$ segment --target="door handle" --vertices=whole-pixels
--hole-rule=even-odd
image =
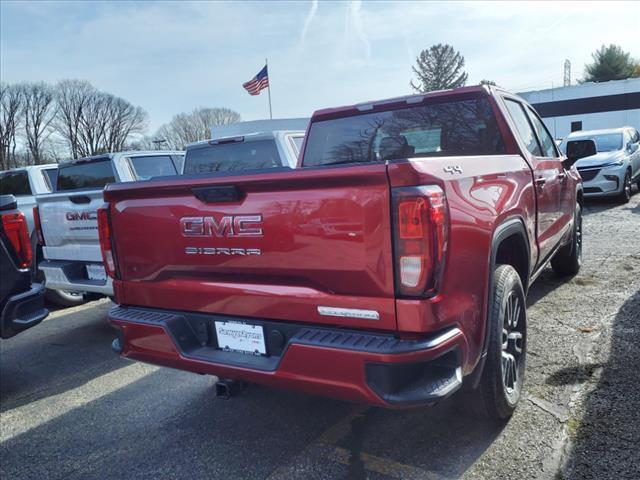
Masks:
[[[560,172],[562,173],[557,174],[557,177],[555,178],[561,179],[565,179],[566,177],[566,173],[564,172]]]
[[[540,177],[535,179],[535,184],[541,188],[544,187],[545,183],[546,183],[546,179]]]

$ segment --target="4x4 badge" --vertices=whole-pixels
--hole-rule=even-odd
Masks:
[[[446,173],[455,174],[462,174],[463,172],[461,166],[457,165],[451,165],[443,168]]]

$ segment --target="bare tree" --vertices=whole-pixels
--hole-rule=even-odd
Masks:
[[[141,107],[137,107],[125,100],[108,93],[99,91],[92,86],[88,82],[75,80],[64,80],[57,85],[59,110],[57,125],[57,130],[67,142],[72,157],[76,158],[106,152],[113,152],[122,150],[132,137],[143,133],[146,128],[148,115]]]
[[[130,141],[131,137],[135,135],[141,136],[147,128],[148,114],[140,107],[136,107],[120,97],[112,97],[107,113],[108,121],[106,126],[105,145],[107,151],[120,151],[124,149],[126,142]]]
[[[155,136],[156,139],[163,140],[167,140],[163,147],[171,149],[184,149],[187,144],[197,141],[211,138],[211,128],[220,125],[238,122],[242,119],[239,113],[227,108],[199,108],[190,113],[182,113],[174,116],[170,122],[161,126]]]
[[[63,80],[56,85],[56,96],[58,108],[58,113],[56,121],[56,131],[66,140],[72,158],[78,158],[80,156],[80,130],[83,120],[83,115],[90,98],[95,94],[96,90],[88,81],[74,80]]]
[[[31,155],[33,163],[38,164],[45,163],[43,147],[44,143],[53,132],[53,122],[55,118],[57,109],[56,107],[54,91],[52,87],[44,82],[38,83],[27,83],[22,85],[22,90],[24,98],[24,136],[28,150]]]
[[[16,166],[16,135],[23,119],[24,113],[24,98],[20,86],[0,83],[0,168],[3,170]]]

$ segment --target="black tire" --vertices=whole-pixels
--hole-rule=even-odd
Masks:
[[[625,204],[629,202],[631,198],[632,190],[631,170],[627,170],[624,180],[623,188],[621,192],[618,197],[619,202]]]
[[[551,261],[551,266],[556,274],[562,276],[574,276],[578,274],[582,264],[582,248],[583,242],[582,219],[582,209],[580,204],[576,203],[574,218],[574,228],[571,242],[558,250]]]
[[[480,417],[496,421],[506,420],[513,414],[522,394],[526,355],[526,326],[527,322],[525,296],[521,280],[516,270],[510,265],[498,265],[493,274],[492,298],[490,299],[488,325],[489,331],[487,356],[481,379],[476,389],[463,393],[468,410]]]
[[[45,299],[56,306],[61,307],[71,307],[83,304],[85,301],[83,294],[79,292],[70,292],[59,290],[46,289],[45,294]]]

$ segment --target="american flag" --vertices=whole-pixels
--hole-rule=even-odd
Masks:
[[[268,71],[266,64],[263,69],[253,78],[249,81],[243,84],[243,87],[247,90],[250,95],[259,95],[260,91],[268,87],[269,86]]]

